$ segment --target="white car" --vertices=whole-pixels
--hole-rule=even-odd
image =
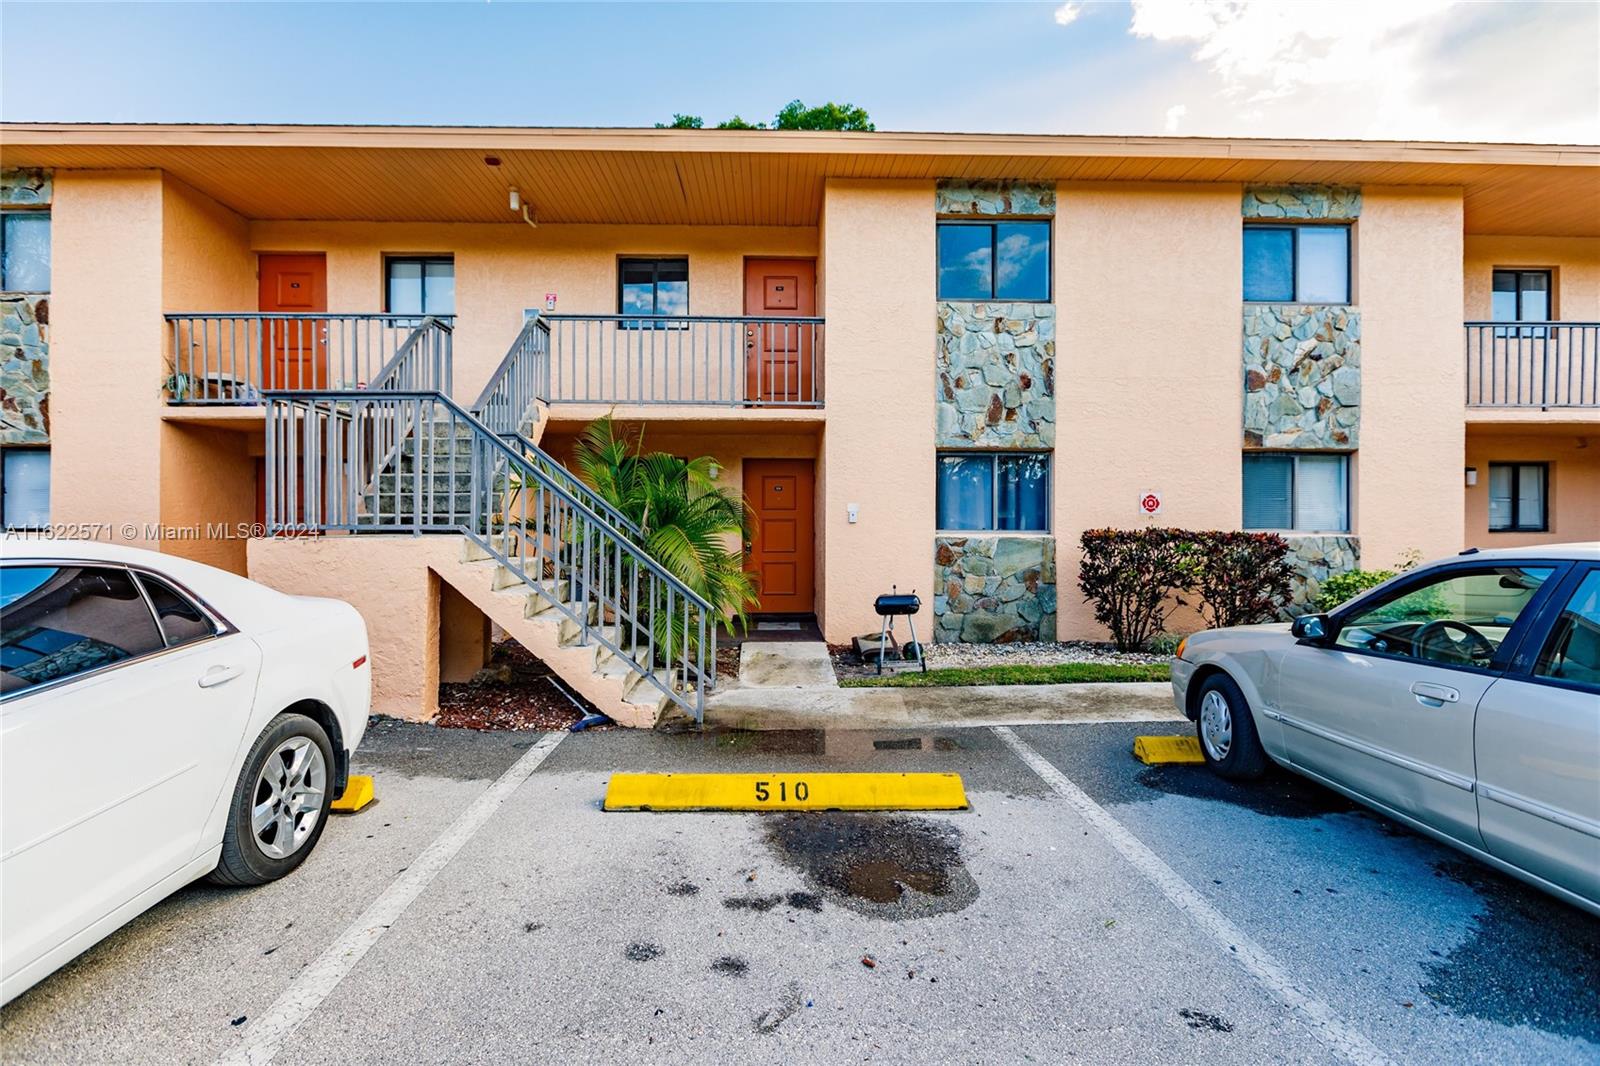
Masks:
[[[354,608],[339,601],[286,595],[225,571],[165,554],[92,542],[7,538],[0,549],[0,800],[0,1003],[11,999],[175,890],[203,876],[230,885],[262,884],[295,870],[316,844],[367,724],[371,680],[366,627]]]
[[[1325,615],[1306,615],[1290,625],[1246,626],[1194,634],[1180,645],[1171,675],[1176,706],[1194,721],[1207,765],[1225,778],[1254,778],[1273,760],[1595,914],[1600,914],[1600,543],[1462,552],[1460,556],[1405,572]]]

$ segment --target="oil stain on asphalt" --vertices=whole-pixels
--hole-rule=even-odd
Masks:
[[[1314,818],[1332,814],[1350,813],[1358,809],[1357,805],[1339,794],[1297,775],[1275,768],[1258,780],[1237,784],[1223,779],[1205,767],[1177,765],[1155,765],[1140,771],[1135,780],[1150,793],[1174,795],[1226,803],[1244,808],[1259,814],[1283,818]]]
[[[1177,1012],[1191,1029],[1223,1033],[1233,1032],[1233,1025],[1222,1017],[1192,1008],[1182,1008]]]
[[[973,902],[979,889],[962,861],[959,830],[946,821],[908,816],[830,812],[778,815],[765,819],[767,843],[774,853],[837,904],[866,915],[894,919],[918,918],[961,910]],[[789,904],[801,910],[821,905],[812,894],[794,893]]]
[[[1471,935],[1447,955],[1422,963],[1427,977],[1421,992],[1455,1012],[1504,1025],[1526,1025],[1551,1034],[1600,1042],[1600,925],[1577,909],[1537,893],[1500,874],[1468,859],[1445,859],[1436,864],[1437,874],[1470,887],[1482,901],[1483,911],[1475,918]],[[1530,980],[1526,960],[1538,959],[1538,980]]]

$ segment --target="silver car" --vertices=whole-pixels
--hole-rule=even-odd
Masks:
[[[1175,703],[1195,723],[1206,762],[1219,775],[1235,779],[1256,777],[1274,761],[1600,916],[1600,542],[1521,549],[1474,551],[1400,574],[1328,614],[1307,615],[1290,624],[1250,626],[1196,633],[1179,646],[1172,674]]]

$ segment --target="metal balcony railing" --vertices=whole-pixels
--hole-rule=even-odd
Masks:
[[[718,615],[710,604],[653,559],[632,537],[538,460],[528,456],[473,415],[435,391],[268,392],[266,402],[265,504],[268,533],[374,532],[459,533],[471,539],[550,608],[572,623],[575,643],[602,645],[626,664],[629,671],[700,721],[707,693],[715,684]]]
[[[631,536],[641,536],[641,531],[635,523],[525,435],[524,428],[531,426],[537,416],[536,403],[542,400],[548,369],[550,328],[544,319],[536,315],[524,324],[477,399],[468,410],[494,433],[568,492]]]
[[[549,403],[654,404],[780,408],[821,408],[824,319],[815,317],[616,315],[550,315],[540,317],[550,327],[547,375],[542,397]]]
[[[1541,322],[1465,322],[1467,406],[1473,408],[1541,409],[1600,408],[1600,323],[1547,321]]]
[[[416,376],[400,384],[391,372],[387,387],[449,390],[448,374],[453,316],[311,313],[222,312],[218,313],[172,313],[165,316],[170,333],[170,368],[164,386],[173,404],[260,404],[265,391],[357,390],[372,387],[406,345],[424,348],[428,358],[407,361]]]

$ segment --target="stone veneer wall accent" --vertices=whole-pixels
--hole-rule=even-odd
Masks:
[[[1053,305],[1034,303],[970,303],[942,302],[938,304],[937,345],[936,446],[951,447],[1050,448],[1055,441],[1055,322]]]
[[[999,180],[952,180],[939,180],[936,189],[936,214],[944,215],[1053,216],[1055,212],[1055,187],[1053,183],[1034,183]]]
[[[13,169],[0,172],[0,206],[48,206],[51,202],[53,190],[50,172],[36,169]]]
[[[1353,220],[1360,216],[1362,205],[1362,193],[1359,187],[1300,185],[1280,186],[1248,186],[1243,190],[1242,211],[1244,218],[1261,219],[1324,220]]]
[[[0,295],[0,444],[46,444],[49,440],[48,295]]]
[[[1323,582],[1330,576],[1356,569],[1360,563],[1359,538],[1348,535],[1302,535],[1286,534],[1285,539],[1291,544],[1287,560],[1295,571],[1289,604],[1280,611],[1280,617],[1287,620],[1312,612]]]
[[[1360,313],[1351,307],[1247,304],[1243,315],[1244,407],[1244,445],[1251,448],[1353,450],[1359,446],[1361,387],[1360,361],[1361,345]]]
[[[935,537],[934,641],[939,642],[979,642],[1054,641],[1056,633],[1056,569],[1053,537],[1034,535],[983,535]]]
[[[7,294],[0,294],[0,445],[43,444],[49,443],[48,294]],[[11,207],[49,207],[54,191],[49,171],[27,169],[0,171],[0,205]]]
[[[939,301],[936,309],[936,445],[941,448],[1052,448],[1055,441],[1055,309],[1053,303]],[[1006,642],[1054,639],[1056,628],[1055,540],[1050,535],[978,534],[935,537],[934,640],[942,642]],[[940,217],[961,216],[1050,218],[1055,214],[1055,183],[943,180],[936,185],[936,212]]]

